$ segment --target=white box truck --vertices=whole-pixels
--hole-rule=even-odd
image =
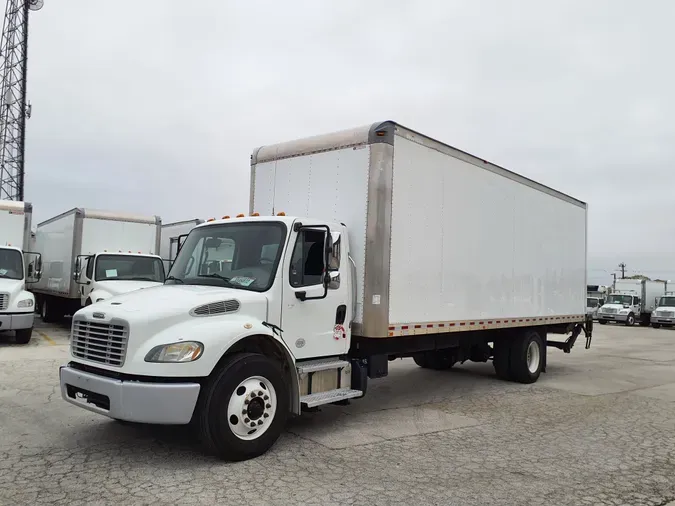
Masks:
[[[666,291],[664,295],[658,299],[656,306],[650,317],[650,321],[653,328],[668,327],[675,325],[675,292],[671,291]]]
[[[42,278],[30,288],[37,295],[37,303],[42,319],[47,322],[58,320],[65,315],[73,314],[82,307],[102,301],[116,295],[136,290],[162,285],[165,278],[164,266],[158,253],[160,240],[161,220],[156,216],[150,217],[79,208],[75,208],[39,224],[36,231],[36,248],[42,256]]]
[[[168,272],[183,242],[192,228],[204,222],[201,218],[170,223],[162,224],[161,230],[160,255],[164,261],[165,269]]]
[[[420,367],[441,370],[465,361],[493,362],[497,377],[523,383],[534,383],[546,366],[547,346],[569,351],[583,330],[588,348],[593,324],[585,315],[586,265],[586,203],[388,121],[367,127],[257,149],[252,155],[250,214],[205,223],[191,230],[163,287],[126,294],[78,311],[72,321],[70,362],[60,368],[61,395],[69,403],[115,419],[156,424],[195,424],[207,449],[227,460],[249,459],[268,450],[282,431],[288,414],[365,396],[369,379],[387,376],[389,360],[411,356]]]
[[[34,321],[34,313],[35,301],[33,294],[26,290],[26,282],[36,281],[39,277],[40,261],[39,255],[29,251],[31,230],[32,208],[30,203],[15,201],[0,201],[0,332],[14,331],[16,341],[21,344],[27,344],[31,339]]]
[[[631,326],[638,322],[642,326],[650,326],[651,316],[660,298],[666,294],[667,285],[666,281],[655,281],[640,279],[620,279],[615,281],[613,291],[606,299],[604,304],[598,310],[597,316],[599,324],[606,324],[610,322],[616,322]]]

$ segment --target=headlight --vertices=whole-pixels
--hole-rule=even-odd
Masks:
[[[33,299],[25,299],[18,302],[17,305],[18,308],[28,308],[33,307],[34,303]]]
[[[629,310],[625,309],[623,309],[619,311],[619,314],[628,314],[629,312]]]
[[[105,300],[104,298],[98,298],[97,297],[96,302],[99,302]]]
[[[186,341],[157,346],[152,349],[146,356],[144,360],[147,362],[175,363],[186,362],[191,362],[197,360],[201,355],[203,351],[203,346],[200,342]]]

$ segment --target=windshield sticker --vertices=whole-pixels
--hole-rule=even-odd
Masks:
[[[256,278],[253,278],[241,276],[236,276],[230,279],[230,283],[235,284],[237,284],[246,287],[250,286],[251,284],[255,282]]]
[[[105,271],[106,277],[107,278],[114,278],[118,276],[117,269],[108,269]]]

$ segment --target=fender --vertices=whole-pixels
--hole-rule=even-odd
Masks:
[[[125,373],[161,377],[206,377],[210,375],[224,356],[233,350],[237,352],[237,345],[241,343],[245,347],[244,343],[247,338],[260,337],[271,340],[282,351],[291,376],[289,385],[292,395],[291,404],[294,414],[300,411],[298,380],[294,357],[281,337],[276,335],[259,320],[245,315],[226,315],[201,318],[192,318],[170,326],[141,342],[137,349],[128,349]],[[204,347],[203,355],[193,362],[185,363],[147,363],[144,359],[148,352],[156,346],[190,340],[201,342]]]
[[[105,300],[112,297],[113,296],[109,293],[103,290],[97,289],[93,289],[89,294],[87,298],[89,298],[93,304],[99,301],[104,300]]]

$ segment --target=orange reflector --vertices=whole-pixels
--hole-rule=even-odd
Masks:
[[[276,216],[286,216],[285,212],[280,212],[276,214],[278,215]]]
[[[223,219],[230,219],[230,216],[228,215],[226,215],[221,218]]]
[[[215,221],[215,218],[210,218],[206,221],[209,222]]]
[[[239,214],[235,217],[240,218],[245,217],[245,215],[241,213]]]
[[[255,212],[251,214],[252,217],[256,217],[260,216],[260,214],[256,212]]]

